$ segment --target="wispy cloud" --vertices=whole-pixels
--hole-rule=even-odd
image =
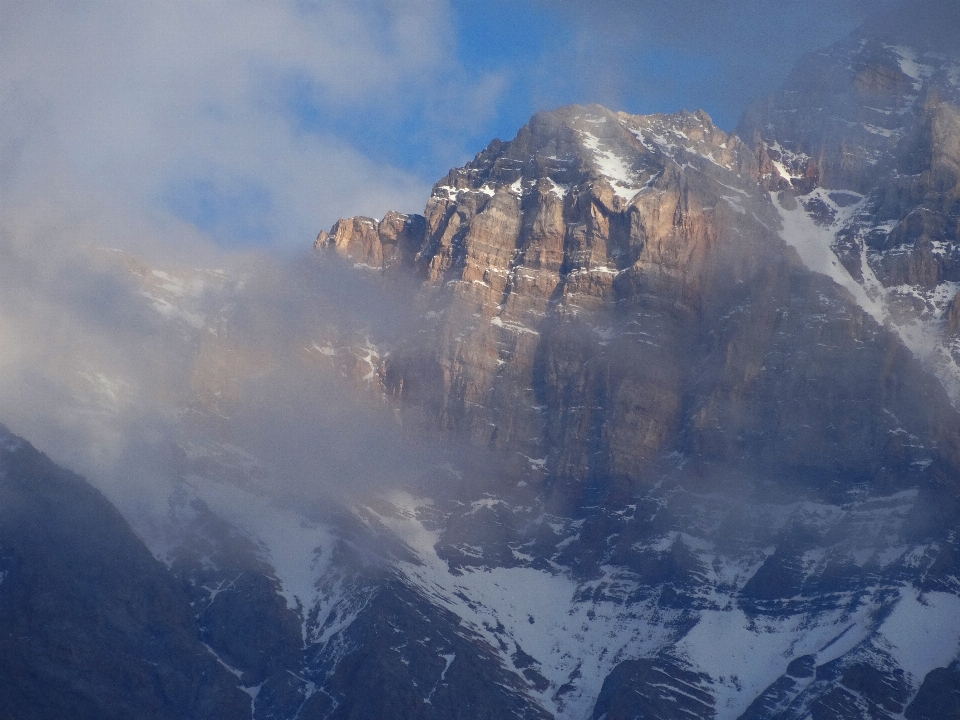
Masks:
[[[450,166],[463,162],[495,134],[510,136],[534,111],[569,102],[601,102],[638,113],[702,106],[731,127],[748,101],[775,86],[802,53],[838,38],[879,4],[856,0],[811,0],[802,4],[757,0],[684,0],[668,3],[645,0],[599,0],[593,3],[532,0],[461,5],[447,0],[178,0],[163,3],[116,0],[0,0],[0,192],[6,198],[41,197],[58,206],[101,207],[161,232],[168,244],[195,231],[218,243],[303,248],[314,233],[344,215],[421,210],[430,183]],[[117,242],[136,243],[137,233]]]
[[[551,51],[548,66],[561,64],[567,68],[566,84],[547,92],[542,102],[551,103],[551,96],[574,90],[579,96],[636,112],[671,111],[700,107],[715,115],[725,125],[733,128],[747,104],[774,90],[804,53],[823,48],[850,32],[870,14],[892,4],[891,0],[806,0],[800,3],[786,3],[775,0],[598,0],[586,4],[575,0],[532,0],[562,16],[576,40]]]
[[[503,82],[494,72],[471,78],[458,63],[450,9],[446,0],[215,0],[130,3],[125,0],[0,0],[0,420],[73,469],[83,472],[129,513],[162,513],[175,481],[186,473],[185,447],[193,438],[184,419],[213,376],[243,385],[223,425],[202,435],[209,444],[243,444],[275,473],[276,490],[320,495],[332,488],[361,488],[399,474],[403,461],[395,426],[342,389],[337,373],[314,368],[302,357],[334,314],[348,324],[352,312],[367,326],[395,317],[403,303],[382,299],[346,271],[304,279],[302,258],[317,231],[345,215],[422,210],[430,183],[360,148],[343,126],[381,121],[391,134],[410,117],[427,118],[435,133],[413,128],[436,156],[463,154],[455,139],[493,115]],[[225,268],[235,286],[218,289],[215,274],[202,281],[184,280],[202,310],[181,310],[148,295],[155,274],[182,264],[184,279],[197,275],[196,266]],[[231,316],[233,337],[220,338],[215,331],[224,316]],[[307,122],[306,110],[338,123]],[[272,256],[243,254],[272,244]],[[291,87],[302,94],[300,106],[290,102]],[[278,250],[287,251],[302,262],[288,262]]]
[[[425,98],[464,98],[469,115],[489,115],[497,93],[496,81],[486,77],[473,84],[459,72],[447,0],[293,1],[216,0],[131,3],[120,0],[39,0],[29,3],[4,0],[0,5],[0,103],[3,109],[0,189],[7,195],[60,193],[56,202],[92,203],[96,200],[173,232],[178,219],[193,224],[220,242],[269,241],[304,248],[311,233],[348,213],[381,214],[388,209],[420,210],[427,190],[423,180],[359,151],[348,137],[322,125],[306,129],[283,95],[293,78],[308,88],[312,109],[319,114],[388,114],[397,117],[420,110]],[[461,124],[463,115],[447,112],[446,124]]]
[[[362,392],[365,383],[343,371],[362,363],[368,343],[409,329],[408,302],[332,260],[330,266],[301,258],[284,262],[260,253],[241,254],[208,249],[207,259],[223,263],[218,270],[145,263],[130,254],[76,244],[76,236],[98,237],[96,224],[77,224],[53,207],[38,205],[0,223],[0,421],[66,466],[85,475],[138,524],[162,521],[181,479],[202,487],[225,481],[258,495],[308,497],[312,502],[406,480],[432,451],[403,449],[396,424],[375,395]],[[336,364],[314,346],[336,345]]]

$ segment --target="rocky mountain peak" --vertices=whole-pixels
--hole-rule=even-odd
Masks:
[[[925,2],[911,3],[879,18],[826,51],[804,59],[779,91],[747,112],[737,132],[758,144],[765,188],[777,191],[786,215],[800,222],[791,236],[815,266],[849,288],[874,318],[891,324],[914,353],[934,369],[956,403],[960,401],[960,354],[951,314],[960,280],[960,45],[944,24],[960,21],[956,4]]]
[[[702,111],[669,115],[635,116],[595,106],[574,106],[537,114],[510,143],[495,141],[463,168],[453,170],[434,187],[433,197],[439,200],[453,199],[462,191],[484,193],[491,197],[502,188],[520,198],[534,192],[552,193],[562,200],[573,189],[584,191],[589,185],[595,197],[612,210],[623,210],[663,172],[669,161],[687,160],[698,164],[705,159],[725,169],[737,169],[745,148],[736,140],[714,126],[709,116]]]
[[[940,383],[923,369],[924,355],[895,318],[895,295],[880,282],[903,254],[873,255],[880,242],[939,258],[931,234],[952,216],[919,200],[950,187],[947,169],[953,140],[948,95],[929,83],[950,74],[917,69],[927,58],[885,41],[845,44],[811,60],[823,77],[807,84],[803,71],[743,123],[739,137],[716,128],[704,112],[641,116],[575,106],[537,115],[509,142],[498,141],[435,184],[423,215],[402,218],[406,240],[399,260],[378,264],[379,224],[366,220],[341,221],[319,244],[360,263],[417,277],[422,321],[416,333],[383,355],[377,378],[409,428],[492,450],[503,462],[476,496],[422,505],[403,499],[383,522],[440,529],[421,566],[405,571],[412,583],[473,619],[540,706],[560,717],[656,717],[780,718],[921,716],[919,707],[943,707],[927,679],[954,683],[959,639],[934,658],[914,663],[898,630],[901,615],[922,628],[935,625],[936,608],[957,608],[954,535],[926,523],[933,507],[953,508],[960,454],[960,418]],[[525,605],[523,587],[544,578],[570,578],[577,589]],[[938,284],[937,322],[960,327],[956,291]],[[574,639],[549,648],[537,644],[544,625],[563,638],[586,607]],[[881,226],[875,214],[909,197],[917,200],[893,225]],[[836,707],[880,707],[891,713],[837,714]],[[926,155],[907,150],[907,138],[931,138]],[[488,595],[479,579],[495,575],[504,595]],[[861,243],[848,257],[841,250],[845,237]],[[920,180],[903,168],[921,156]],[[387,231],[380,247],[401,247]],[[751,650],[776,638],[776,651]]]
[[[949,43],[894,27],[894,34],[863,32],[806,61],[783,90],[749,114],[736,136],[718,129],[704,112],[640,116],[578,105],[536,115],[509,142],[497,141],[435,184],[423,213],[343,219],[317,238],[318,251],[291,276],[261,270],[249,279],[119,263],[137,280],[139,308],[165,319],[169,355],[187,359],[191,389],[176,422],[176,488],[161,554],[169,569],[132,557],[147,579],[172,572],[191,607],[180,607],[181,648],[200,670],[218,671],[223,717],[288,718],[702,718],[754,720],[833,718],[931,720],[957,716],[960,663],[959,415],[960,257],[957,246],[958,116]],[[23,497],[36,507],[17,519],[28,541],[0,535],[0,602],[12,598],[21,556],[28,558],[50,509],[16,484],[30,478],[25,445],[0,430],[0,511],[14,518]],[[388,478],[339,497],[313,496],[310,481],[325,473],[332,483]],[[342,453],[328,420],[365,436],[358,452]],[[422,464],[403,457],[394,422],[426,457]],[[264,409],[279,406],[297,422],[277,432]],[[91,375],[105,395],[122,396],[111,378]],[[56,559],[76,543],[46,543]],[[337,412],[359,398],[369,413]],[[298,490],[282,497],[289,473]]]
[[[589,226],[588,217],[621,217],[629,225],[631,213],[639,215],[667,189],[691,186],[685,175],[696,174],[693,185],[701,186],[703,177],[714,179],[714,195],[723,194],[722,187],[735,187],[735,194],[727,193],[727,201],[737,205],[736,194],[755,181],[759,170],[755,153],[737,138],[717,128],[703,111],[644,116],[615,113],[600,106],[573,106],[535,115],[510,142],[495,140],[471,162],[452,171],[434,186],[423,217],[389,214],[381,223],[367,218],[344,219],[318,237],[316,247],[330,247],[356,263],[384,270],[395,265],[416,266],[427,282],[449,281],[448,270],[456,269],[466,281],[479,280],[493,264],[486,262],[481,273],[466,251],[473,243],[462,236],[474,217],[483,216],[477,227],[495,228],[502,266],[518,265],[566,273],[598,267],[625,268],[637,258],[623,246],[586,251],[593,243],[585,238],[569,243],[564,240],[567,225]],[[676,207],[663,214],[676,215]]]

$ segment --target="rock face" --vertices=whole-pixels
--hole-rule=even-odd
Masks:
[[[436,533],[417,563],[395,565],[428,602],[455,610],[526,684],[530,697],[556,717],[876,718],[949,716],[955,697],[960,635],[955,528],[960,460],[957,370],[951,354],[958,327],[954,252],[960,55],[951,34],[935,31],[923,4],[878,21],[797,69],[782,91],[746,115],[736,136],[722,133],[703,112],[641,118],[596,107],[572,107],[538,115],[510,142],[498,141],[435,185],[423,216],[390,217],[386,227],[410,229],[401,247],[373,221],[342,221],[317,244],[364,266],[417,277],[423,321],[412,336],[385,351],[376,375],[410,429],[494,450],[503,463],[473,496],[394,502],[394,520],[380,518],[402,536]]]
[[[454,171],[437,186],[426,210],[426,233],[415,264],[427,283],[436,288],[430,301],[439,316],[426,358],[401,351],[385,368],[386,388],[406,405],[422,406],[435,415],[441,429],[493,447],[514,450],[532,458],[546,458],[559,479],[583,474],[584,443],[599,443],[605,456],[596,474],[631,474],[677,432],[682,369],[673,362],[694,344],[702,294],[750,272],[749,241],[735,247],[723,233],[730,223],[713,219],[736,215],[737,191],[724,189],[723,180],[740,185],[737,170],[749,164],[750,152],[712,126],[705,114],[646,119],[613,114],[600,108],[573,108],[536,117],[511,143],[494,143],[465,169]],[[606,425],[623,429],[621,437],[598,437],[586,429]],[[682,163],[688,159],[707,172],[683,170]],[[609,396],[601,403],[579,402],[598,393]],[[632,313],[642,323],[631,329],[625,320]],[[552,446],[565,449],[551,458]],[[633,354],[627,365],[616,360]],[[722,194],[733,194],[733,205]]]
[[[763,178],[755,151],[715,128],[704,113],[646,118],[576,107],[536,116],[512,143],[495,142],[463,169],[453,171],[434,188],[423,222],[407,218],[405,226],[425,228],[410,268],[424,279],[423,301],[435,319],[409,347],[396,348],[382,369],[386,390],[448,434],[527,458],[543,482],[559,485],[572,503],[656,482],[655,462],[672,452],[704,462],[744,463],[819,477],[821,484],[854,472],[877,479],[906,471],[920,459],[894,437],[894,417],[920,423],[915,434],[932,437],[951,463],[957,459],[954,412],[938,384],[922,375],[908,349],[832,283],[809,273],[774,230],[781,222],[773,202],[757,189]],[[332,243],[331,247],[369,248],[359,261],[372,266],[385,254],[371,237],[366,245]],[[341,221],[335,229],[338,238],[354,227],[366,221]]]
[[[340,221],[332,228],[330,233],[321,232],[314,245],[319,249],[332,249],[345,258],[355,260],[357,264],[384,270],[411,265],[424,231],[423,217],[409,216],[391,212],[380,221],[367,218],[355,218]]]
[[[955,401],[960,397],[955,324],[949,311],[960,279],[960,225],[960,133],[960,49],[953,29],[960,23],[957,7],[948,3],[916,2],[880,18],[845,41],[805,61],[793,73],[781,91],[747,113],[738,131],[743,138],[754,138],[770,158],[783,161],[771,176],[792,192],[803,193],[802,206],[823,231],[823,243],[828,243],[848,274],[862,287],[881,319],[889,320],[913,350],[933,365]],[[819,180],[812,188],[797,167],[810,166]]]
[[[94,489],[0,427],[0,638],[0,708],[6,716],[20,718],[150,718],[163,719],[248,717],[251,699],[236,686],[235,680],[200,642],[190,607],[175,580],[131,531],[118,512]]]

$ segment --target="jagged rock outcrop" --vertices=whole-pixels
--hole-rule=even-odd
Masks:
[[[411,265],[424,232],[422,216],[410,216],[390,211],[379,221],[369,218],[354,218],[337,222],[329,233],[321,232],[315,242],[315,248],[322,249],[330,248],[346,259],[353,260],[358,264],[381,270]]]
[[[669,341],[679,353],[696,315],[707,272],[723,273],[716,249],[717,236],[739,210],[736,191],[708,179],[714,176],[740,184],[739,172],[749,173],[752,152],[714,127],[705,114],[638,119],[597,108],[572,108],[538,116],[510,143],[495,142],[472,163],[438,183],[425,212],[425,227],[414,262],[422,279],[435,290],[430,307],[442,315],[428,357],[399,354],[385,366],[386,387],[406,404],[426,407],[443,429],[500,447],[515,447],[532,458],[547,453],[541,411],[548,388],[534,388],[535,367],[549,343],[540,337],[562,318],[576,325],[581,309],[607,314],[626,299],[646,293],[664,306],[656,311],[670,315],[659,326],[681,335]],[[640,452],[649,458],[673,428],[679,406],[677,378],[669,378],[671,361],[638,363],[637,372],[668,373],[656,378],[633,377],[627,382],[674,398],[651,398],[645,403],[653,415],[633,420],[649,436]],[[605,317],[568,335],[613,332],[614,318]],[[741,243],[731,264],[750,265],[748,243]],[[375,265],[380,252],[376,247],[360,261]],[[678,159],[693,163],[699,170],[687,173]]]
[[[780,222],[773,204],[759,188],[764,181],[753,150],[714,127],[705,113],[639,118],[595,108],[574,107],[537,116],[510,143],[494,142],[471,163],[438,183],[425,211],[425,226],[413,264],[424,282],[423,301],[433,317],[412,346],[396,348],[381,370],[386,390],[439,425],[441,431],[530,459],[541,478],[568,488],[571,500],[641,484],[657,459],[675,451],[705,462],[773,463],[792,472],[830,477],[854,472],[879,479],[918,460],[894,437],[891,417],[906,418],[913,434],[933,434],[951,463],[958,457],[954,430],[953,412],[937,384],[925,378],[907,349],[829,281],[817,279],[801,266],[775,230]],[[376,248],[360,262],[376,263]]]
[[[710,693],[699,687],[702,683],[709,682],[709,678],[690,672],[681,664],[666,657],[624,661],[610,674],[601,691],[593,711],[592,720],[626,720],[630,718],[665,718],[683,715],[691,717],[710,717],[714,715],[713,699]]]
[[[934,366],[955,401],[960,397],[958,351],[948,312],[960,278],[960,145],[960,49],[955,34],[943,29],[960,25],[956,4],[923,1],[908,3],[889,14],[881,16],[844,41],[801,62],[780,91],[748,112],[738,130],[742,137],[752,137],[791,161],[771,175],[792,194],[804,196],[802,203],[812,219],[826,229],[825,238],[849,275],[863,287],[882,316],[890,320],[913,350]],[[799,166],[816,167],[818,191]]]

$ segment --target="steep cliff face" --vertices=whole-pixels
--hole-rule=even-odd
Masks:
[[[526,685],[530,697],[556,717],[918,718],[951,712],[960,644],[956,527],[960,445],[956,374],[950,351],[960,315],[953,274],[957,67],[949,34],[930,32],[922,13],[873,25],[798,69],[781,92],[746,116],[738,136],[722,133],[703,113],[637,117],[590,106],[539,114],[511,142],[497,142],[435,185],[423,216],[341,222],[316,243],[371,269],[416,277],[421,323],[409,337],[384,351],[376,377],[411,429],[494,449],[505,462],[464,496],[396,497],[378,520],[409,542],[418,559],[394,564],[424,601],[455,611]],[[394,226],[410,233],[398,247]]]
[[[714,127],[705,113],[636,117],[597,108],[573,107],[535,117],[510,143],[494,142],[470,164],[452,172],[435,187],[423,219],[405,218],[402,226],[424,230],[399,261],[422,279],[425,323],[416,342],[395,349],[381,369],[385,390],[447,433],[526,458],[532,478],[560,485],[573,503],[655,481],[654,461],[675,452],[700,462],[771,463],[789,472],[834,477],[850,472],[878,478],[922,460],[893,434],[901,421],[917,436],[936,436],[940,454],[956,460],[955,416],[938,385],[925,377],[907,349],[837,285],[808,271],[781,237],[782,208],[763,191],[770,146],[753,149]],[[377,241],[373,220],[342,221],[317,243],[344,253],[368,249],[356,261],[378,267],[392,241]],[[363,244],[352,240],[358,227],[369,234]]]
[[[881,320],[889,320],[916,354],[934,366],[955,403],[960,396],[956,327],[950,315],[960,279],[958,224],[960,220],[960,147],[960,46],[953,31],[960,22],[960,14],[954,4],[919,2],[880,17],[841,43],[800,63],[781,91],[748,112],[740,126],[741,136],[759,141],[767,156],[780,161],[771,176],[790,194],[800,195],[797,216],[805,216],[820,228],[818,242],[842,263],[846,275],[862,287],[864,301]],[[816,168],[817,182],[812,188],[797,169],[801,164]]]
[[[434,355],[426,360],[403,353],[386,369],[387,388],[414,405],[418,394],[440,400],[439,426],[493,447],[515,450],[534,460],[546,458],[559,476],[583,475],[582,460],[590,456],[583,443],[600,443],[614,466],[626,470],[650,459],[676,432],[681,402],[681,356],[685,356],[695,335],[701,297],[715,284],[751,272],[747,256],[725,257],[722,248],[734,246],[722,234],[728,223],[714,221],[714,215],[734,216],[739,195],[723,182],[738,184],[734,168],[748,163],[746,150],[714,128],[704,114],[662,118],[632,118],[596,108],[575,108],[537,117],[510,144],[494,143],[471,164],[439,183],[426,209],[427,232],[416,262],[427,283],[435,287],[430,307],[438,314]],[[622,437],[597,437],[596,430],[609,419],[626,434]],[[623,441],[635,446],[629,456],[616,450]],[[688,161],[702,170],[685,170]]]

